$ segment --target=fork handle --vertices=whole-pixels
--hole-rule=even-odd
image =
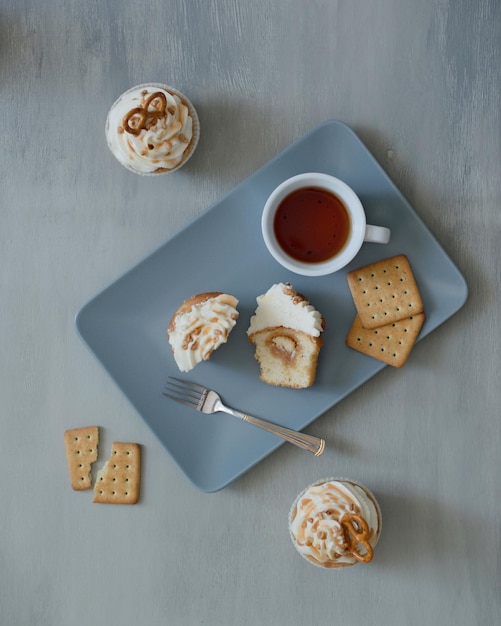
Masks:
[[[245,421],[274,434],[289,442],[310,452],[319,457],[323,452],[325,448],[325,440],[289,429],[247,414],[238,415]]]

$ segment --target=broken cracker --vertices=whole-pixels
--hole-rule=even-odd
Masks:
[[[72,488],[75,490],[87,490],[91,488],[92,484],[91,467],[92,463],[96,461],[98,455],[99,433],[99,427],[95,426],[79,428],[64,431],[64,438],[68,467]]]
[[[363,328],[359,314],[355,319],[346,339],[346,345],[351,348],[397,368],[403,367],[416,341],[425,320],[425,313],[418,313],[407,318],[373,329]]]
[[[358,269],[350,271],[347,275],[348,283],[362,326],[368,329],[376,328],[422,313],[424,309],[420,293],[408,259],[405,255],[399,255],[373,263]]]
[[[94,491],[94,498],[92,502],[110,504],[134,504],[138,502],[140,488],[141,450],[139,444],[131,443],[113,442],[109,459],[98,473]]]

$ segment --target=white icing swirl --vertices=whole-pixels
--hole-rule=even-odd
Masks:
[[[323,317],[306,299],[295,292],[289,284],[278,283],[274,285],[264,294],[257,298],[257,307],[255,315],[251,317],[249,329],[246,331],[249,336],[263,329],[281,326],[304,332],[318,338],[323,330]]]
[[[194,148],[193,142],[197,139],[195,131],[199,121],[192,119],[195,114],[177,93],[173,93],[157,85],[140,85],[125,92],[114,104],[109,112],[106,124],[106,138],[111,151],[121,164],[137,173],[150,174],[160,171],[171,171],[179,166]],[[165,100],[165,110],[162,115],[158,115],[160,100],[153,100],[147,108],[149,112],[158,113],[136,134],[129,132],[124,121],[132,110],[144,107],[147,99],[156,93],[164,94]],[[135,119],[131,118],[131,125]]]
[[[381,528],[381,515],[377,503],[366,489],[357,483],[332,479],[311,486],[301,493],[292,507],[290,519],[290,533],[294,545],[301,555],[316,564],[328,568],[352,565],[358,561],[349,550],[346,534],[342,523],[345,516],[359,515],[367,524],[369,532],[367,540],[373,548],[377,543]]]
[[[174,325],[169,328],[168,335],[169,342],[172,348],[175,361],[180,371],[187,372],[194,368],[199,362],[209,359],[213,351],[226,342],[229,334],[235,325],[238,317],[238,312],[235,307],[224,301],[225,297],[218,296],[193,305],[189,311],[176,315]]]

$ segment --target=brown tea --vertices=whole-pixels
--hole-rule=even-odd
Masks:
[[[313,187],[299,189],[288,195],[280,204],[276,212],[274,220],[274,230],[277,241],[284,251],[296,260],[303,262],[316,263],[325,261],[335,256],[342,250],[348,239],[351,226],[349,214],[342,201],[332,193],[324,189]]]

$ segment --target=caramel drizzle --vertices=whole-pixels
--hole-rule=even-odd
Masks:
[[[166,116],[167,104],[167,100],[165,94],[161,92],[153,92],[142,105],[131,110],[124,116],[122,124],[125,131],[133,135],[138,136],[144,128],[145,130],[155,121]],[[153,110],[148,110],[150,105],[154,106]],[[157,102],[152,105],[156,100]]]
[[[343,529],[348,550],[357,561],[367,563],[373,559],[373,550],[372,546],[369,542],[370,531],[366,521],[360,515],[354,514],[348,514],[343,517],[340,523]],[[360,547],[365,548],[365,552],[360,552]]]

